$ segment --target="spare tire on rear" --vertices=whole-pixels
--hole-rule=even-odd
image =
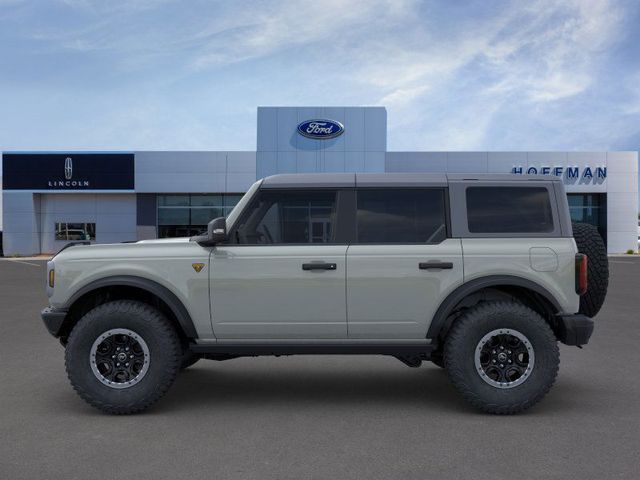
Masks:
[[[587,255],[587,264],[588,286],[587,292],[580,297],[580,305],[579,312],[590,317],[594,317],[600,310],[604,302],[607,292],[609,275],[608,260],[606,247],[602,238],[594,226],[586,223],[572,223],[573,235],[579,252]]]

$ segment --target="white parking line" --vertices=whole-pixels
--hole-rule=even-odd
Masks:
[[[25,261],[16,259],[5,259],[5,261],[19,263],[25,264],[33,266],[40,267],[41,265],[39,264]]]

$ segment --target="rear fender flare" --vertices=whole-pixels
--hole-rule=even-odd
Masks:
[[[543,296],[552,306],[559,313],[561,309],[559,304],[552,294],[546,289],[533,281],[521,277],[506,275],[493,275],[472,280],[463,284],[450,293],[440,305],[433,317],[427,333],[427,338],[432,339],[437,339],[440,335],[442,331],[448,327],[447,320],[450,315],[456,306],[468,296],[485,288],[503,286],[513,286],[525,288]]]

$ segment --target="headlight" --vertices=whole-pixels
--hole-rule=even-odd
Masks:
[[[50,288],[54,288],[55,280],[55,269],[50,269],[48,273],[48,285]]]

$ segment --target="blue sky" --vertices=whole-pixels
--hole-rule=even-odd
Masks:
[[[484,1],[337,0],[250,2],[131,0],[125,2],[80,0],[46,1],[0,0],[0,150],[35,149],[153,149],[254,150],[256,141],[255,121],[257,105],[383,105],[388,108],[389,150],[638,150],[640,146],[640,2],[607,0],[519,1]]]

